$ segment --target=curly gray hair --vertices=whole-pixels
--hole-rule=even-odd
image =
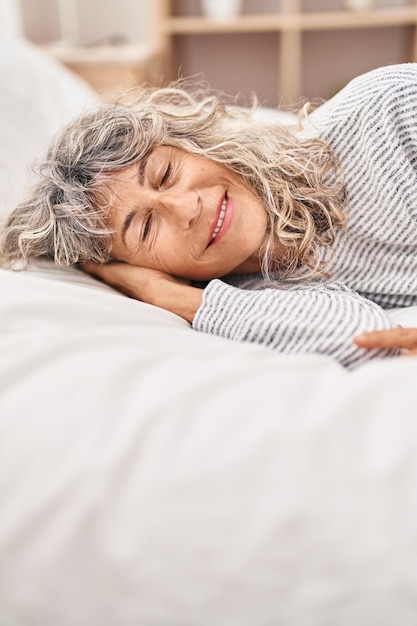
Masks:
[[[95,109],[77,118],[56,137],[39,169],[39,181],[32,190],[30,197],[12,212],[3,231],[0,242],[0,264],[9,265],[18,260],[27,261],[34,257],[47,256],[60,265],[72,265],[89,260],[104,263],[111,259],[113,234],[109,224],[109,212],[112,202],[108,182],[116,172],[139,161],[152,149],[161,145],[173,146],[216,161],[238,174],[263,202],[268,216],[268,224],[261,261],[265,276],[278,261],[270,256],[277,240],[286,246],[287,253],[282,272],[289,276],[298,266],[306,267],[312,274],[323,272],[323,248],[331,248],[336,228],[345,226],[343,181],[339,167],[328,145],[321,138],[299,139],[287,128],[274,123],[260,125],[253,117],[252,112],[225,106],[217,96],[188,89],[179,84],[164,88],[143,88],[133,91],[115,103],[99,103]]]

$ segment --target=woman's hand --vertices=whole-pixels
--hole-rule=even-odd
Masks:
[[[99,264],[88,262],[82,266],[85,271],[99,278],[114,288],[130,297],[162,308],[172,312],[182,317],[191,323],[202,302],[203,290],[192,286],[187,282],[160,271],[136,266],[125,263],[117,262],[105,264]]]
[[[354,338],[354,342],[358,347],[370,349],[373,348],[398,348],[403,349],[406,355],[417,355],[417,328],[406,328],[399,326],[396,328],[385,330],[375,331],[363,334]]]

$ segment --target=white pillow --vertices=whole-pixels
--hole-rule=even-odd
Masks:
[[[388,315],[394,323],[407,327],[417,327],[417,306],[409,306],[411,307],[398,308],[387,311]]]
[[[0,43],[0,223],[23,197],[30,178],[29,173],[34,160],[42,156],[53,135],[68,121],[97,99],[92,90],[82,81],[38,48],[24,40],[2,39]]]

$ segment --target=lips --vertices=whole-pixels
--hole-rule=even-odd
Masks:
[[[226,192],[219,206],[216,218],[211,228],[207,247],[216,243],[224,236],[228,229],[233,218],[234,206],[233,200],[228,195]]]

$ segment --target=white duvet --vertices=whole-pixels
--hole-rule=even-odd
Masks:
[[[326,357],[281,356],[257,346],[247,346],[194,332],[186,322],[171,314],[122,296],[77,270],[60,270],[45,261],[24,272],[0,271],[0,626],[415,626],[417,622],[417,359],[406,358],[371,363],[350,374]],[[4,215],[21,193],[27,164],[66,117],[92,97],[85,87],[20,42],[7,57],[22,86],[29,71],[31,92],[27,97],[28,116],[42,113],[50,125],[21,152],[12,150],[23,143],[24,120],[15,126],[16,142],[7,151],[0,140],[0,180]],[[4,107],[5,61],[0,68],[1,139],[7,117]],[[396,311],[398,322],[417,325],[415,310]],[[14,111],[18,108],[22,94],[13,93]]]

